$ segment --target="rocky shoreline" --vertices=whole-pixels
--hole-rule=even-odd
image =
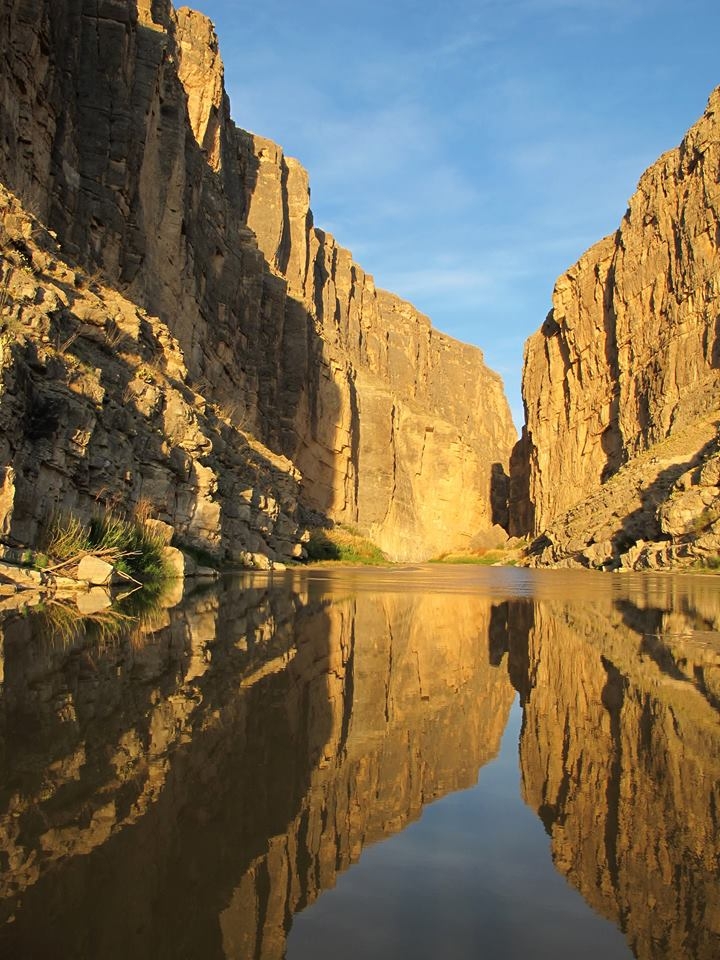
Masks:
[[[32,551],[2,547],[0,551],[0,599],[5,607],[34,606],[48,598],[70,602],[75,605],[80,616],[93,615],[109,609],[118,602],[141,590],[146,586],[127,574],[118,566],[90,553],[86,554],[73,566],[60,565],[60,569],[44,568],[38,564],[40,555]],[[174,596],[177,603],[182,596],[185,580],[213,581],[219,578],[219,571],[215,568],[199,565],[192,556],[176,548],[166,546],[167,573],[158,586],[164,595]]]

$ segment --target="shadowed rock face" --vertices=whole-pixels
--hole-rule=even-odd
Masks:
[[[706,111],[677,149],[670,151],[644,173],[617,233],[595,244],[556,284],[552,309],[540,331],[527,341],[523,377],[528,437],[514,467],[515,485],[511,524],[514,531],[547,532],[556,549],[544,559],[553,562],[577,555],[588,544],[600,545],[594,553],[576,557],[584,565],[619,563],[622,554],[640,540],[670,540],[668,531],[661,531],[655,507],[669,496],[679,475],[698,465],[711,451],[707,444],[715,432],[698,438],[696,426],[720,408],[719,341],[720,289],[718,274],[720,203],[720,88],[711,95]],[[614,509],[598,517],[597,502],[572,530],[566,529],[572,510],[582,513],[584,500],[637,463],[637,470],[629,484],[617,479],[612,495]],[[675,449],[653,451],[669,438],[678,438]],[[647,517],[639,517],[638,509],[648,504]]]
[[[554,863],[590,904],[621,927],[637,960],[712,960],[720,949],[720,904],[717,897],[720,761],[720,649],[716,641],[719,615],[716,592],[706,584],[688,595],[682,612],[678,612],[671,584],[653,584],[645,596],[611,602],[509,604],[510,667],[524,703],[520,753],[525,800],[539,813],[551,838]]]
[[[500,378],[485,367],[481,352],[440,334],[409,304],[375,289],[373,282],[332,237],[312,225],[307,174],[276,145],[239,129],[230,120],[217,41],[208,19],[185,8],[176,12],[166,0],[103,0],[97,5],[75,0],[7,0],[0,12],[0,176],[40,221],[56,231],[63,252],[167,327],[180,349],[190,385],[211,402],[232,410],[236,424],[301,471],[301,503],[332,518],[357,524],[395,558],[412,558],[469,545],[475,535],[492,527],[493,464],[505,466],[515,435]]]
[[[488,599],[364,593],[331,603],[319,584],[293,591],[282,585],[259,587],[257,581],[195,598],[170,614],[161,612],[130,640],[119,638],[98,646],[98,637],[80,632],[71,643],[52,631],[53,619],[46,615],[35,632],[32,618],[11,616],[3,623],[4,674],[2,725],[3,782],[0,797],[1,909],[1,945],[8,955],[127,956],[283,957],[291,916],[313,900],[373,842],[395,833],[420,815],[424,805],[448,792],[475,784],[479,767],[496,754],[514,693],[503,668],[492,665],[487,640],[493,611]]]

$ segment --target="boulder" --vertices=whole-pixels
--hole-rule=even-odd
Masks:
[[[144,521],[144,525],[151,533],[166,545],[170,545],[173,536],[175,531],[171,524],[158,519],[150,518]]]
[[[264,554],[258,552],[244,551],[236,551],[233,556],[234,561],[241,564],[248,569],[265,570],[271,570],[273,562]]]
[[[713,456],[704,463],[700,471],[699,483],[705,486],[712,487],[720,487],[720,456]]]
[[[168,574],[171,579],[175,578],[180,579],[195,575],[197,571],[197,565],[192,557],[178,548],[168,546],[164,548],[163,553],[168,569]]]
[[[101,558],[88,554],[82,558],[78,565],[77,576],[78,580],[83,581],[92,585],[103,586],[108,586],[122,581],[122,579],[117,573],[114,566]]]
[[[39,571],[26,567],[16,566],[10,563],[0,562],[0,581],[4,581],[28,588],[38,588],[43,584],[44,580],[43,574]]]

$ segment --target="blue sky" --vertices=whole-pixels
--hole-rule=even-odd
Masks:
[[[663,152],[673,147],[703,111],[710,91],[720,83],[720,1],[708,0],[448,0],[444,3],[406,0],[352,4],[327,0],[244,2],[233,0],[190,0],[217,24],[234,121],[240,126],[276,141],[309,170],[315,223],[333,233],[380,285],[413,302],[439,329],[482,348],[488,364],[502,375],[518,427],[521,422],[520,379],[524,339],[539,327],[550,308],[553,283],[590,245],[617,227],[642,171]]]

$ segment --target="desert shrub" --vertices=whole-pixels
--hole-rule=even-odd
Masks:
[[[74,562],[89,552],[98,555],[131,577],[144,583],[163,580],[169,575],[165,557],[163,539],[137,518],[125,518],[111,510],[93,517],[87,524],[72,513],[59,513],[52,518],[40,543],[41,548],[53,565]]]
[[[363,536],[353,527],[341,525],[331,528],[315,528],[311,530],[309,539],[306,546],[309,561],[339,561],[347,563],[369,565],[378,565],[387,563],[387,559],[380,549],[371,541]]]
[[[71,513],[58,513],[53,516],[40,540],[41,549],[55,562],[69,560],[91,551],[90,526]]]
[[[90,540],[93,547],[101,551],[108,551],[117,553],[119,569],[144,582],[164,579],[167,574],[163,539],[152,531],[136,518],[126,519],[112,512],[108,512],[92,519],[90,523]]]
[[[516,566],[518,557],[513,556],[509,551],[501,549],[482,549],[471,553],[445,553],[429,561],[433,563],[438,563],[458,565],[459,564],[489,566],[500,564],[507,566]]]
[[[306,544],[306,552],[310,561],[340,560],[340,552],[338,546],[330,539],[325,530],[321,529],[315,529],[311,531],[309,540]]]

